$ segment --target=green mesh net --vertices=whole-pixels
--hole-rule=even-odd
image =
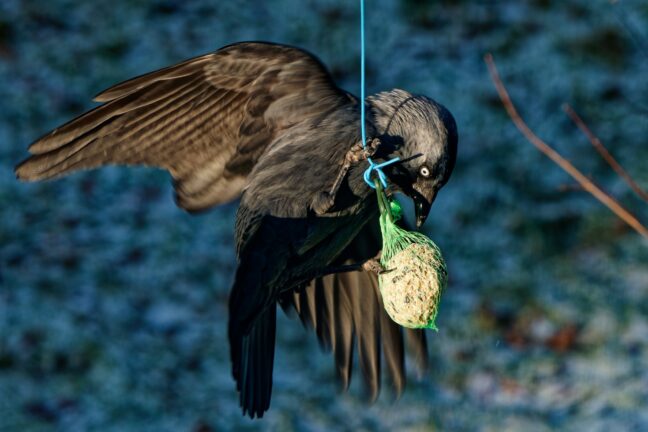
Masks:
[[[396,223],[402,216],[402,209],[398,201],[387,197],[379,182],[375,182],[380,210],[380,221],[383,243],[381,263],[386,270],[379,275],[380,289],[385,309],[393,320],[404,327],[413,328],[428,328],[437,330],[435,323],[441,295],[447,284],[447,269],[440,250],[434,242],[422,233],[411,232],[399,227]]]

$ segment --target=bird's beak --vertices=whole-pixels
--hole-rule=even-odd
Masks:
[[[434,190],[430,193],[421,193],[417,191],[413,194],[413,198],[415,210],[416,226],[418,230],[422,227],[426,220],[430,211],[432,203],[433,203],[436,197],[437,192],[438,191]]]
[[[408,196],[413,200],[415,209],[416,225],[417,229],[423,226],[426,220],[439,189],[431,185],[422,185],[412,181],[408,175],[402,171],[398,171],[398,166],[393,167],[389,166],[387,172],[389,178],[397,188],[401,192]]]

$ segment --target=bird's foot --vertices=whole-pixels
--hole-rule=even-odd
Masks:
[[[373,258],[366,261],[362,264],[362,269],[367,272],[372,272],[376,274],[383,274],[392,271],[392,269],[386,269],[380,262],[378,258]]]
[[[345,159],[345,165],[353,165],[366,160],[374,155],[380,145],[380,140],[377,138],[373,138],[365,146],[360,142],[353,145],[353,146],[347,153]]]

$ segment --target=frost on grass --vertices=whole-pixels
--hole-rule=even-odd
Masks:
[[[644,52],[619,19],[619,12],[645,36],[648,25],[648,9],[638,0],[615,3],[578,0],[559,2],[427,2],[376,0],[367,11],[368,92],[398,87],[433,97],[450,108],[460,126],[460,147],[456,171],[437,199],[428,223],[449,264],[453,287],[443,294],[443,333],[428,335],[435,366],[421,382],[411,378],[399,404],[393,405],[385,397],[369,408],[353,396],[336,397],[330,356],[318,352],[316,339],[293,322],[280,317],[272,408],[262,423],[252,424],[241,416],[231,378],[226,334],[227,296],[235,263],[233,233],[235,205],[190,218],[174,206],[167,175],[142,169],[104,169],[42,184],[18,184],[12,171],[32,140],[93,106],[90,96],[117,82],[239,40],[264,40],[293,44],[315,52],[333,72],[338,86],[358,95],[357,3],[344,0],[249,2],[146,2],[139,0],[89,2],[1,0],[0,5],[0,353],[0,430],[30,431],[255,430],[385,430],[647,430],[648,344],[635,323],[648,315],[648,257],[638,238],[615,226],[614,216],[584,193],[560,189],[570,180],[520,137],[501,107],[480,57],[487,51],[493,52],[528,123],[630,207],[640,205],[573,126],[567,124],[559,104],[567,101],[580,111],[626,169],[643,185],[648,184],[645,108],[648,82]],[[556,354],[532,331],[536,317],[556,328],[575,321],[583,329],[575,349]],[[511,327],[516,332],[527,345],[511,344]],[[606,54],[622,41],[626,48]]]

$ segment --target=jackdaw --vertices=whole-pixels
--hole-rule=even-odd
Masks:
[[[456,160],[458,129],[448,109],[428,98],[401,90],[386,91],[366,98],[368,144],[363,149],[360,132],[360,104],[364,102],[337,87],[323,64],[311,54],[297,48],[270,43],[250,42],[230,45],[216,51],[115,85],[94,98],[102,104],[42,137],[28,148],[33,155],[15,168],[20,180],[33,181],[58,177],[79,170],[114,164],[151,166],[165,169],[172,175],[177,205],[192,213],[240,198],[235,227],[238,265],[230,296],[228,331],[233,374],[244,414],[260,418],[269,407],[271,394],[277,305],[296,311],[304,323],[313,327],[323,347],[333,350],[339,378],[345,390],[350,381],[355,343],[370,399],[376,399],[380,386],[381,345],[391,384],[399,395],[405,384],[403,331],[383,311],[376,275],[365,266],[379,251],[378,209],[374,192],[363,180],[367,156],[378,163],[399,156],[400,162],[385,168],[391,192],[401,192],[413,199],[418,227],[423,224],[439,189],[448,181]],[[409,343],[421,368],[425,366],[427,355],[425,338],[421,330],[407,330]],[[360,271],[339,273],[346,268]]]

